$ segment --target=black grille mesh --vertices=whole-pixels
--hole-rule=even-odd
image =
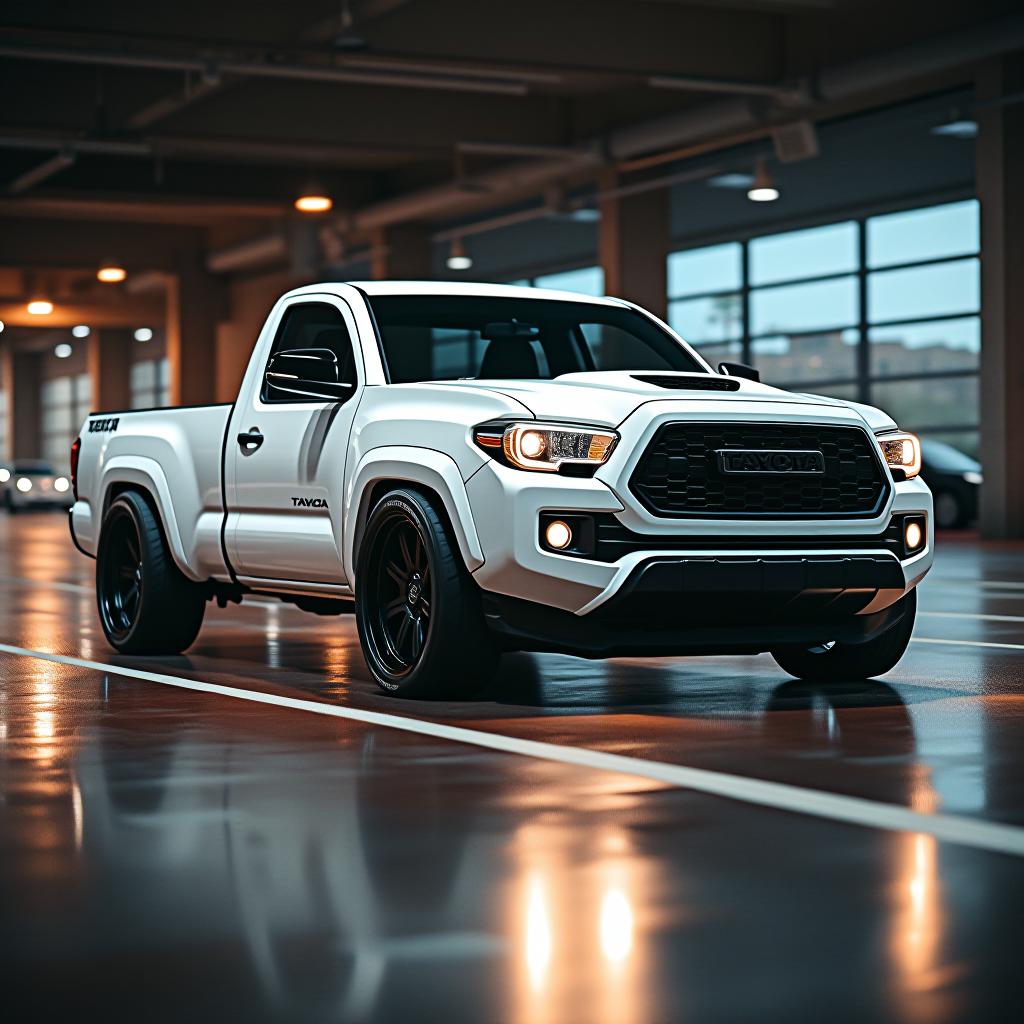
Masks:
[[[676,517],[700,516],[744,519],[776,516],[782,518],[867,517],[878,513],[890,489],[868,435],[858,428],[817,425],[677,422],[661,426],[633,473],[629,486],[644,506],[657,515]],[[762,450],[822,450],[825,462],[825,474],[722,474],[719,469],[716,450],[728,448]]]

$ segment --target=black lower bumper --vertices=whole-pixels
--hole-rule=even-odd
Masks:
[[[484,606],[489,624],[507,649],[556,651],[590,657],[642,655],[758,653],[786,645],[815,644],[830,640],[854,644],[869,641],[895,624],[904,612],[900,602],[869,616],[858,614],[883,590],[904,590],[905,582],[901,566],[892,555],[868,554],[840,556],[685,557],[652,559],[639,565],[613,597],[589,615],[579,616],[532,602],[485,593]]]

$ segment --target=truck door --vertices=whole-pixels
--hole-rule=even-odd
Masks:
[[[226,540],[230,562],[239,576],[276,580],[290,580],[342,584],[346,582],[342,556],[344,473],[351,425],[363,382],[363,370],[355,343],[356,329],[351,311],[341,299],[330,296],[304,296],[285,308],[255,382],[240,394],[227,440],[226,465],[228,509]],[[280,353],[291,353],[277,363],[293,371],[306,360],[330,363],[330,352],[335,358],[341,397],[335,401],[297,394],[301,386],[286,390],[267,381],[267,369]]]

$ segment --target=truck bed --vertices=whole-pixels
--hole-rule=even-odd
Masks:
[[[95,555],[103,514],[113,495],[127,484],[145,491],[158,509],[172,554],[181,571],[194,580],[228,577],[220,539],[225,510],[222,486],[222,461],[224,438],[232,408],[231,404],[145,410],[126,410],[91,413],[82,427],[78,472],[78,496],[71,512],[71,525],[77,545],[87,554]]]

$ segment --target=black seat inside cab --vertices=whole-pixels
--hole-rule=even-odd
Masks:
[[[507,378],[514,379],[538,379],[540,375],[540,368],[536,353],[529,341],[512,339],[496,339],[488,342],[481,364],[479,377],[483,379]]]
[[[316,333],[310,347],[328,349],[334,352],[338,361],[339,382],[356,384],[356,380],[352,347],[348,332],[344,327],[328,327],[320,330]]]

